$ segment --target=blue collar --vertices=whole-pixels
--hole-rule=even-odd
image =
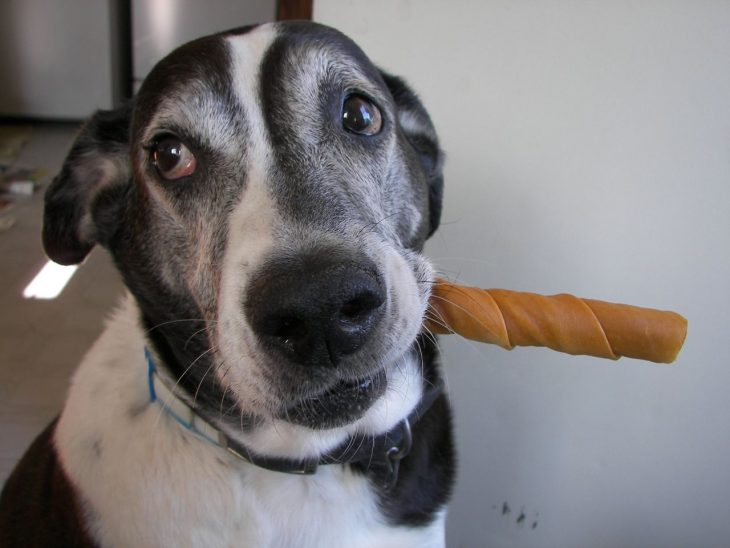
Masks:
[[[162,380],[150,351],[145,347],[144,351],[148,369],[148,384],[150,403],[159,403],[167,414],[186,429],[215,445],[227,448],[227,444],[221,443],[221,439],[226,437],[220,431],[200,416],[182,399],[170,388]]]
[[[439,384],[427,391],[414,411],[390,431],[375,437],[363,435],[353,436],[336,449],[317,458],[300,460],[264,456],[255,453],[237,441],[229,437],[202,417],[170,388],[164,383],[157,369],[151,352],[145,347],[144,351],[148,369],[148,385],[150,402],[160,404],[164,411],[184,428],[213,445],[223,448],[240,459],[270,471],[301,475],[315,474],[319,465],[340,464],[367,463],[367,470],[382,468],[385,472],[384,488],[391,488],[397,481],[400,462],[410,453],[412,446],[412,425],[425,415],[434,403],[443,393],[443,385]]]

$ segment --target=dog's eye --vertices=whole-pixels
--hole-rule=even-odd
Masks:
[[[377,106],[365,98],[359,95],[351,95],[344,101],[342,113],[342,119],[343,127],[351,132],[363,135],[374,135],[378,133],[382,126],[382,117],[380,111]]]
[[[156,141],[153,145],[150,151],[151,162],[155,167],[161,177],[167,180],[175,180],[190,175],[195,172],[196,166],[196,161],[195,157],[189,149],[177,137],[169,136]]]

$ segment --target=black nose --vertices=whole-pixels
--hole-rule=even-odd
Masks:
[[[281,353],[291,361],[306,366],[337,366],[344,357],[357,351],[366,343],[383,315],[385,292],[375,267],[369,260],[344,260],[336,254],[319,254],[293,260],[271,262],[254,277],[249,287],[246,309],[248,319],[258,337],[270,351]]]

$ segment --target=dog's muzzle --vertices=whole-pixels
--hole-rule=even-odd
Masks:
[[[387,382],[386,372],[379,360],[382,348],[382,337],[375,335],[381,330],[387,306],[385,285],[373,261],[358,253],[335,248],[291,256],[280,256],[267,260],[251,279],[246,294],[245,314],[265,358],[263,367],[275,384],[281,399],[280,416],[291,422],[314,428],[330,428],[354,421],[385,393]]]

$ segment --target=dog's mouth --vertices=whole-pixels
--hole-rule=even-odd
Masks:
[[[282,418],[291,423],[315,429],[327,429],[339,427],[357,420],[384,394],[387,386],[387,377],[384,369],[372,376],[354,381],[341,381],[320,394],[308,397],[282,412]]]

